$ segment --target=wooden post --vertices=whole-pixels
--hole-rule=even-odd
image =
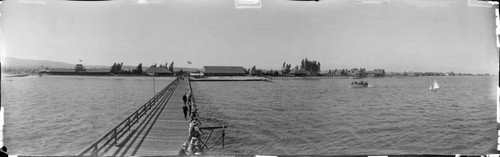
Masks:
[[[130,118],[127,118],[127,127],[128,127],[127,131],[130,131],[130,126],[131,128],[130,123]]]
[[[114,144],[116,147],[117,143],[117,131],[115,127],[114,131],[114,135],[113,133],[114,139]]]
[[[97,149],[98,151],[98,147],[96,143],[94,146],[95,146],[94,149],[93,153],[90,155],[94,156],[97,156],[98,154]]]
[[[224,146],[225,132],[225,128],[223,124],[223,128],[221,129],[223,129],[222,138],[222,147],[224,150]]]

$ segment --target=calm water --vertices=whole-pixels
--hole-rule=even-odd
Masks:
[[[101,77],[67,76],[31,76],[20,78],[2,78],[1,85],[1,103],[5,110],[4,143],[7,147],[10,154],[40,155],[73,155],[78,153],[128,116],[152,97],[154,93],[153,78],[143,77]],[[158,92],[174,79],[172,78],[155,78],[156,91]]]
[[[219,125],[224,124],[229,126],[226,135],[226,147],[216,151],[231,154],[419,154],[427,153],[444,154],[468,153],[483,154],[496,150],[495,94],[494,83],[497,79],[493,77],[420,77],[416,78],[398,78],[368,79],[372,87],[361,89],[350,88],[349,83],[353,80],[341,79],[309,80],[277,80],[272,83],[266,82],[194,82],[193,87],[204,124]],[[91,77],[45,76],[43,77],[3,78],[1,86],[1,102],[5,109],[4,143],[9,147],[11,154],[53,155],[76,154],[117,124],[153,96],[153,78],[141,77]],[[173,78],[156,78],[156,92],[166,86]],[[428,88],[435,78],[442,89],[435,93],[429,92]]]
[[[226,148],[218,151],[226,153],[259,154],[422,154],[465,154],[469,153],[478,154],[490,153],[496,149],[497,137],[495,117],[495,77],[419,77],[417,78],[398,78],[368,79],[371,88],[350,88],[349,83],[353,80],[343,79],[303,80],[277,80],[273,83],[263,82],[197,82],[193,84],[202,116],[208,117],[212,123],[228,125]],[[441,88],[437,93],[429,92],[428,87],[436,79]]]

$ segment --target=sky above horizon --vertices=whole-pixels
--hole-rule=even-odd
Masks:
[[[136,65],[142,62],[144,66],[174,62],[176,67],[187,67],[200,68],[207,65],[231,65],[249,67],[255,65],[260,69],[281,69],[283,62],[297,66],[303,58],[320,61],[322,70],[347,68],[386,69],[386,71],[415,71],[485,73],[498,73],[498,50],[496,46],[495,23],[495,8],[469,7],[466,0],[392,0],[389,5],[379,4],[357,4],[352,0],[325,0],[318,2],[309,2],[278,0],[262,0],[262,9],[236,9],[233,0],[155,0],[161,3],[145,4],[131,4],[129,0],[94,2],[84,2],[49,0],[44,5],[23,3],[16,0],[7,0],[2,3],[0,46],[1,56],[27,59],[46,60],[77,63],[81,60],[87,65],[111,65],[115,62],[122,62],[126,65]]]

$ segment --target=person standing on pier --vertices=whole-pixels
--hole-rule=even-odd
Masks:
[[[183,98],[184,105],[186,105],[187,101],[187,93],[184,94],[182,100]]]
[[[192,104],[193,100],[192,102],[193,95],[191,92],[188,97],[188,103],[191,104]]]
[[[187,120],[187,116],[188,112],[187,114],[188,110],[188,108],[185,103],[182,108],[184,114],[185,120]]]

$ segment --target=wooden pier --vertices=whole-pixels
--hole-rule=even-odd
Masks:
[[[155,96],[122,122],[84,150],[77,155],[80,156],[154,156],[177,155],[183,144],[188,141],[188,137],[189,121],[184,119],[182,109],[183,103],[182,96],[187,92],[192,91],[188,79],[183,79],[177,78]]]

